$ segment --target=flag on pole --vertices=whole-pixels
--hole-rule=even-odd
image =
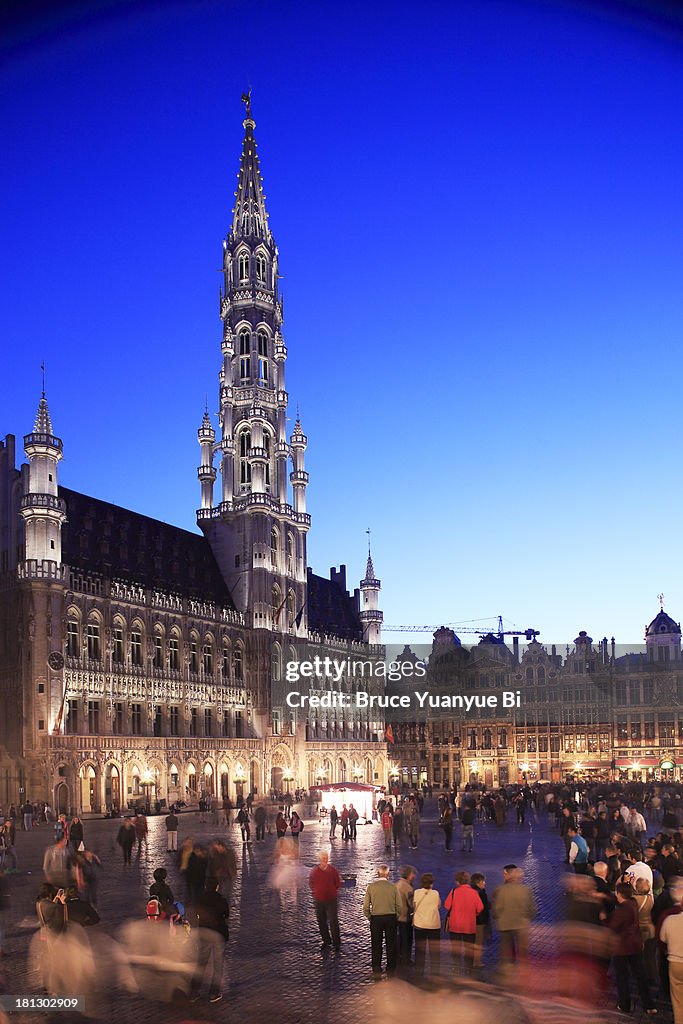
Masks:
[[[394,744],[395,742],[393,731],[391,724],[386,726],[384,737],[388,743]]]
[[[286,594],[277,610],[274,620],[276,624],[279,620],[280,615],[287,601],[288,594]]]

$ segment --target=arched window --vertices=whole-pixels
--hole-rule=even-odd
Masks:
[[[198,673],[199,669],[199,637],[197,633],[193,631],[190,635],[190,646],[189,650],[190,656],[190,672],[194,673]]]
[[[526,669],[526,682],[532,684],[534,680],[534,675],[533,668],[530,667]]]
[[[223,642],[222,655],[222,675],[225,680],[229,679],[230,675],[230,665],[231,657],[230,659],[231,650],[229,642],[227,640]]]
[[[498,746],[502,748],[507,748],[508,744],[507,733],[507,729],[503,728],[499,730],[498,742]]]
[[[130,653],[131,665],[139,667],[143,665],[143,629],[142,624],[138,619],[133,623],[130,635]]]
[[[272,647],[271,652],[271,678],[273,682],[277,682],[281,681],[282,667],[281,649],[279,644],[275,643]]]
[[[278,558],[279,536],[277,528],[273,527],[271,531],[270,547],[271,551],[271,565],[274,569],[278,569]]]
[[[169,669],[173,671],[180,671],[179,637],[176,631],[170,636],[168,645],[169,659]]]
[[[164,666],[164,643],[163,630],[160,625],[156,625],[154,631],[154,648],[153,667],[157,669],[162,669]]]
[[[238,339],[239,343],[239,356],[240,380],[248,380],[251,376],[251,362],[250,358],[251,344],[251,335],[248,328],[244,328],[239,331]]]
[[[543,666],[539,666],[537,670],[537,681],[539,685],[545,684],[545,670]]]
[[[290,590],[287,597],[287,616],[288,626],[291,630],[294,627],[296,615],[296,597],[294,591]]]
[[[266,456],[267,460],[265,466],[265,478],[264,482],[267,490],[269,490],[271,482],[271,469],[272,447],[272,439],[270,434],[266,431],[264,431],[263,441],[263,445],[266,452]]]
[[[475,750],[477,745],[477,737],[475,729],[470,729],[467,734],[468,736],[468,749]]]
[[[76,613],[70,612],[67,621],[66,650],[67,656],[76,658],[80,657],[80,621]]]
[[[242,488],[246,488],[251,482],[251,466],[249,460],[249,451],[251,447],[251,434],[249,430],[243,430],[239,436],[239,481]]]
[[[100,624],[99,620],[95,614],[90,615],[87,625],[87,653],[89,659],[99,661],[101,657],[101,647]]]
[[[243,664],[242,651],[241,647],[237,646],[234,651],[233,656],[233,660],[234,678],[236,682],[241,682],[243,679]]]
[[[483,733],[483,748],[490,751],[492,744],[492,735],[490,729],[486,728]]]
[[[204,642],[202,655],[204,675],[213,675],[213,645],[210,639],[206,638]]]
[[[286,557],[287,561],[287,571],[288,575],[293,576],[295,571],[295,556],[294,554],[295,550],[294,537],[292,533],[289,533],[287,537]]]
[[[266,271],[267,265],[265,256],[261,253],[256,254],[256,274],[258,282],[265,284],[266,282]]]
[[[268,335],[264,330],[260,329],[257,334],[258,364],[258,381],[265,385],[270,380],[268,357]]]
[[[248,281],[249,279],[250,264],[248,251],[241,251],[238,258],[239,276],[241,282]]]

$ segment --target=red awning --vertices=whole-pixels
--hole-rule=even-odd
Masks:
[[[622,768],[626,767],[635,769],[636,771],[638,767],[659,767],[659,759],[657,758],[648,757],[638,758],[631,757],[629,758],[620,758],[616,759],[616,766]]]

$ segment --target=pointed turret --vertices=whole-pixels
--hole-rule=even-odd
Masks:
[[[366,643],[373,644],[381,644],[381,626],[383,615],[378,606],[381,581],[376,577],[369,542],[368,543],[368,555],[365,576],[360,585],[363,596],[363,605],[360,617],[363,626],[364,634],[363,638]]]
[[[201,449],[201,464],[198,468],[197,473],[201,488],[201,509],[210,509],[213,504],[213,488],[216,477],[216,471],[213,465],[213,454],[215,438],[215,431],[212,425],[207,408],[205,411],[201,426],[198,431],[198,439]]]
[[[19,573],[24,576],[60,579],[62,575],[61,552],[61,528],[66,519],[66,504],[58,495],[57,467],[63,453],[62,440],[54,435],[52,423],[44,390],[38,408],[33,432],[24,436],[24,449],[29,462],[29,472],[26,490],[21,500],[20,511],[24,521],[25,541],[25,562]]]

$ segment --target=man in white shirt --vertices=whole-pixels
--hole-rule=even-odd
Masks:
[[[625,874],[629,876],[634,887],[636,879],[643,878],[647,880],[651,891],[653,884],[653,873],[651,868],[648,864],[639,861],[631,864],[625,869]]]
[[[673,913],[666,917],[661,927],[659,935],[660,941],[666,944],[671,998],[674,1016],[674,1024],[683,1024],[683,912],[677,914]],[[683,900],[683,884],[679,884],[672,890],[672,895],[676,903],[680,904]]]
[[[646,823],[642,814],[634,807],[630,812],[628,822],[629,829],[634,839],[638,842],[642,850],[643,838],[646,833]]]

